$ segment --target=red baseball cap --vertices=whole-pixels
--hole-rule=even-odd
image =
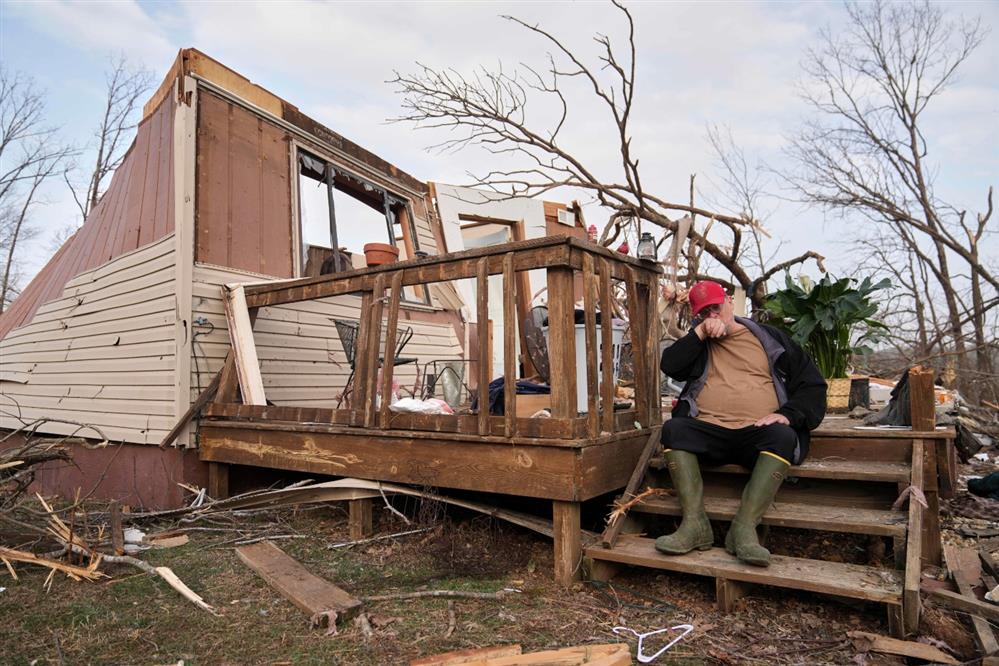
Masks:
[[[708,306],[723,303],[728,296],[722,286],[715,282],[711,281],[702,281],[695,284],[691,289],[688,295],[688,298],[692,313],[695,316],[704,308]]]

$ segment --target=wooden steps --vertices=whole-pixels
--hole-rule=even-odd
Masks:
[[[851,460],[833,457],[824,459],[807,459],[802,465],[790,467],[788,477],[877,482],[908,483],[911,475],[911,465],[907,462],[895,462]],[[702,468],[703,472],[748,475],[750,470],[738,465],[724,465]],[[650,466],[655,469],[666,469],[663,457],[657,457],[651,461]]]
[[[774,555],[770,567],[763,568],[743,564],[720,548],[689,553],[681,556],[668,556],[655,551],[653,539],[623,534],[611,550],[598,545],[586,549],[586,555],[594,560],[680,572],[726,580],[769,585],[884,603],[895,606],[901,606],[903,591],[903,572],[897,570]]]
[[[905,511],[884,510],[778,501],[763,515],[762,524],[791,528],[874,535],[890,537],[904,537],[907,529],[907,515]],[[707,496],[704,500],[705,510],[711,520],[731,521],[739,508],[740,498]],[[657,496],[644,501],[634,507],[632,511],[664,515],[680,516],[682,513],[678,498],[674,496]]]

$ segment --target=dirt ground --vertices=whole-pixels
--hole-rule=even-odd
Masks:
[[[43,589],[47,570],[19,565],[17,581],[4,571],[0,582],[0,664],[254,664],[404,664],[415,657],[462,649],[519,643],[525,652],[573,645],[625,641],[611,630],[620,625],[642,632],[687,623],[694,625],[692,633],[655,663],[678,664],[902,664],[897,658],[857,654],[845,633],[852,630],[888,633],[883,606],[757,587],[727,616],[714,608],[714,585],[711,579],[626,568],[608,584],[580,583],[568,591],[554,586],[551,541],[540,535],[477,515],[433,505],[400,507],[419,519],[409,526],[383,506],[375,509],[376,535],[430,527],[417,534],[331,550],[329,544],[348,541],[346,506],[333,504],[240,516],[241,532],[207,519],[185,526],[191,542],[180,547],[148,550],[140,556],[155,566],[168,566],[220,613],[216,617],[194,607],[159,579],[122,564],[103,567],[112,577],[96,582],[75,582],[57,574],[49,591]],[[446,598],[425,598],[372,602],[365,607],[376,634],[367,639],[357,624],[349,623],[333,636],[309,625],[308,618],[239,561],[233,550],[234,541],[257,533],[257,527],[278,538],[274,542],[313,572],[358,596],[425,590],[494,591],[511,588],[519,591],[497,600],[458,599],[452,602],[453,630]],[[770,539],[775,551],[837,550],[860,562],[877,556],[863,542],[775,532]],[[922,634],[949,645],[961,660],[974,658],[974,646],[961,621],[929,607]],[[149,531],[177,527],[175,522],[142,526]],[[656,652],[666,641],[655,641],[645,651]]]

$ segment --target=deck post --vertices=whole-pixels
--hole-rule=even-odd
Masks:
[[[582,554],[581,541],[580,510],[581,504],[577,502],[554,500],[553,505],[553,524],[555,571],[556,582],[560,585],[568,587],[580,579]]]
[[[208,462],[208,486],[207,493],[213,499],[217,500],[224,499],[229,497],[229,465],[225,463]]]
[[[734,612],[736,603],[741,598],[746,594],[750,586],[750,584],[720,577],[715,577],[716,591],[716,601],[719,612],[726,613]]]
[[[349,515],[349,535],[352,540],[357,540],[369,537],[373,534],[373,500],[370,498],[362,498],[348,501]]]

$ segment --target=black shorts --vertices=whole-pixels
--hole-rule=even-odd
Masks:
[[[731,429],[688,417],[675,417],[663,423],[661,441],[666,450],[672,449],[686,451],[697,455],[703,465],[738,464],[751,469],[761,452],[766,452],[791,463],[797,443],[797,435],[791,427],[783,424],[772,424],[764,427],[750,426],[738,429]]]

